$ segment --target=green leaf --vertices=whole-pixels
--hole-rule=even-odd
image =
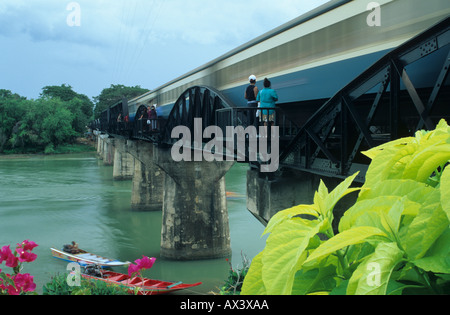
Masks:
[[[448,165],[444,170],[442,175],[441,178],[440,184],[441,196],[441,203],[442,207],[446,214],[449,221],[450,221],[450,172],[450,168]]]
[[[309,221],[298,218],[294,218],[277,226],[270,235],[266,243],[262,258],[262,278],[268,295],[282,295],[291,294],[294,279],[296,272],[300,269],[301,265],[306,258],[306,250],[310,242],[320,230],[325,222],[315,221]]]
[[[383,213],[387,214],[398,201],[402,199],[400,196],[380,196],[380,197],[359,201],[344,214],[339,224],[339,231],[341,232],[349,229],[356,225],[361,226],[368,225],[372,227],[373,223],[375,227],[381,228],[380,225],[375,224],[371,217],[370,213],[374,213],[379,216]],[[402,214],[417,214],[420,204],[404,199],[404,204],[405,210]]]
[[[422,183],[413,180],[407,179],[394,179],[390,180],[385,180],[380,182],[369,188],[363,189],[359,195],[357,202],[364,200],[373,199],[382,196],[393,196],[402,197],[407,196],[409,200],[420,203],[422,203],[428,194],[435,190],[434,188]]]
[[[382,152],[382,154],[377,155],[372,161],[366,174],[366,178],[365,182],[364,187],[371,187],[380,182],[387,179],[391,179],[396,177],[391,177],[393,172],[397,173],[399,167],[404,167],[404,161],[401,160],[405,157],[407,157],[416,150],[408,144],[397,144],[399,145],[385,147]]]
[[[314,199],[314,203],[318,208],[320,212],[323,217],[326,217],[327,213],[326,208],[326,204],[325,204],[327,196],[328,196],[328,190],[326,186],[322,180],[320,180],[320,184],[318,190],[315,194]]]
[[[394,151],[398,150],[398,148],[414,141],[416,139],[413,137],[406,137],[408,138],[403,138],[399,139],[386,143],[367,151],[362,152],[362,154],[366,155],[368,157],[373,160],[379,155],[381,154],[385,155],[385,150],[389,148],[394,148]]]
[[[331,265],[327,266],[306,271],[307,270],[302,270],[298,271],[296,275],[292,291],[292,295],[305,295],[313,293],[318,292],[326,291],[331,292],[336,285],[336,281],[334,278],[336,275],[336,266]]]
[[[413,157],[405,168],[403,178],[408,178],[413,179],[420,182],[426,182],[433,172],[441,165],[446,162],[450,159],[450,144],[443,142],[445,143],[437,143],[427,147],[413,155]],[[443,135],[439,138],[445,139]]]
[[[420,209],[418,214],[410,224],[405,234],[401,235],[402,246],[406,252],[410,260],[416,260],[422,258],[434,243],[448,227],[449,221],[446,214],[438,203],[433,202],[435,199],[440,200],[439,195],[439,191],[436,190],[435,193],[429,194],[429,201],[425,203]]]
[[[450,274],[450,230],[448,227],[445,232],[438,238],[432,247],[427,253],[426,257],[416,260],[413,263],[420,268],[426,271],[437,273]]]
[[[388,237],[382,230],[374,227],[366,226],[364,227],[356,227],[338,234],[332,238],[325,242],[315,250],[313,252],[304,263],[304,266],[310,266],[314,264],[339,250],[348,246],[362,243],[368,239],[375,236]]]
[[[309,215],[318,218],[320,214],[319,213],[319,208],[315,205],[300,205],[286,210],[280,211],[273,216],[270,220],[263,234],[264,235],[272,232],[275,227],[292,218],[296,216],[305,215]]]
[[[244,279],[244,282],[241,291],[241,295],[266,295],[266,290],[262,278],[262,259],[263,251],[253,258],[253,259],[247,274]]]
[[[358,176],[359,172],[358,172],[353,175],[349,177],[346,179],[341,183],[330,193],[326,195],[324,203],[325,203],[325,212],[328,217],[331,218],[332,212],[335,206],[338,202],[341,199],[345,196],[353,192],[360,190],[360,188],[355,188],[349,189],[350,185],[353,183],[354,179]]]
[[[390,281],[391,275],[394,269],[403,259],[404,253],[398,247],[396,243],[380,243],[377,247],[372,255],[368,256],[364,262],[360,264],[353,274],[349,282],[347,289],[347,295],[385,295]]]

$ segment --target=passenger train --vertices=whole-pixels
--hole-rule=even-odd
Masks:
[[[167,117],[177,99],[184,91],[193,86],[209,86],[219,91],[236,106],[246,106],[244,92],[250,74],[258,76],[257,86],[262,90],[262,81],[266,76],[271,80],[273,88],[278,92],[279,98],[278,107],[296,109],[300,106],[305,114],[314,112],[323,101],[329,98],[386,53],[450,15],[450,5],[448,0],[379,0],[375,2],[367,0],[333,0],[241,46],[210,62],[143,95],[128,101],[128,110],[131,120],[140,106],[156,105],[159,117]],[[371,26],[368,22],[369,15],[374,13],[370,10],[371,4],[379,5],[380,26]],[[427,66],[420,70],[427,71]],[[427,78],[427,72],[422,77]]]

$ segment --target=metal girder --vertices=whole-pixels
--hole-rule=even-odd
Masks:
[[[280,157],[281,165],[311,172],[340,177],[349,175],[349,171],[356,168],[364,168],[360,162],[356,163],[355,159],[364,143],[371,148],[384,141],[397,139],[404,130],[404,125],[400,126],[400,122],[404,123],[406,119],[419,121],[417,129],[424,127],[434,130],[435,124],[430,117],[430,113],[436,103],[449,72],[450,62],[450,51],[442,68],[426,105],[421,98],[424,92],[417,89],[405,67],[425,57],[430,55],[450,44],[450,16],[387,54],[351,82],[331,98],[312,116],[282,153]],[[403,102],[406,92],[409,96],[417,113],[407,111],[408,117],[399,116],[401,110],[403,115],[408,102]],[[332,163],[327,166],[323,163],[315,163],[320,153],[324,154],[320,159],[326,158]],[[380,106],[383,106],[384,116],[380,112]],[[339,167],[340,174],[336,174],[336,167]],[[381,124],[380,129],[372,124]],[[378,85],[377,92],[372,92]]]
[[[336,164],[340,163],[339,162],[327,148],[320,138],[312,131],[307,129],[306,131],[309,136],[320,148],[324,153],[329,160]]]
[[[166,126],[160,136],[160,143],[172,144],[171,133],[176,126],[185,126],[191,130],[194,128],[194,118],[202,118],[203,124],[203,129],[215,123],[215,111],[222,108],[230,108],[235,106],[216,90],[210,87],[202,86],[195,86],[186,90],[178,99],[174,105],[166,123]]]
[[[420,117],[425,123],[427,130],[431,130],[435,128],[435,124],[431,120],[429,117],[424,117],[425,107],[416,90],[410,78],[407,73],[405,68],[401,69],[394,60],[391,65],[394,67],[394,71],[396,71],[400,77],[405,86],[407,91],[410,96],[417,111]],[[397,89],[400,87],[396,87]]]
[[[449,73],[450,63],[450,49],[440,73],[435,84],[432,92],[429,99],[426,107],[423,113],[420,121],[416,128],[416,130],[418,130],[422,129],[425,123],[423,117],[428,118],[430,113],[433,108],[445,82],[447,78]]]

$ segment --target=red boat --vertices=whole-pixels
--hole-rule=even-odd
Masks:
[[[181,282],[170,282],[137,277],[129,277],[128,275],[110,271],[101,270],[101,274],[82,274],[82,278],[90,280],[100,281],[128,288],[131,294],[146,295],[156,295],[165,294],[198,286],[203,283],[200,282],[192,284],[185,284]]]

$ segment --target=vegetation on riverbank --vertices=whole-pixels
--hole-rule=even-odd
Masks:
[[[42,93],[38,99],[28,99],[8,90],[0,89],[0,154],[35,154],[39,153],[52,154],[79,152],[85,149],[75,141],[81,137],[85,136],[88,124],[94,119],[98,118],[103,110],[125,98],[131,98],[142,94],[148,91],[139,87],[126,87],[122,85],[113,85],[109,88],[104,89],[99,96],[95,97],[93,102],[85,95],[73,91],[71,86],[64,84],[60,86],[47,86],[42,89]]]

